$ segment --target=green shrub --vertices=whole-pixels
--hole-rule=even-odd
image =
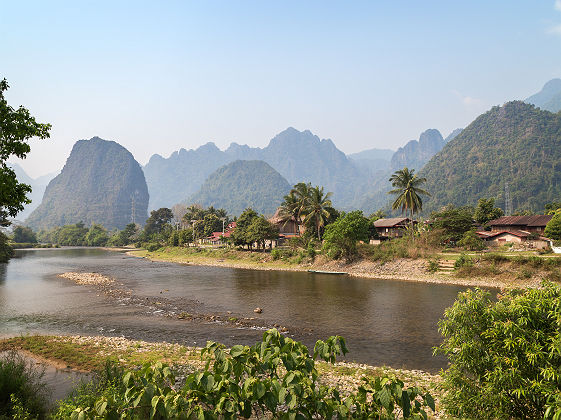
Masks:
[[[162,247],[161,244],[152,242],[153,243],[146,243],[144,246],[147,251],[152,252],[156,251]]]
[[[491,261],[497,263],[504,263],[510,261],[509,257],[505,256],[505,255],[494,253],[490,253],[482,256],[482,259]]]
[[[46,385],[43,381],[44,372],[35,368],[32,363],[28,363],[21,355],[14,351],[10,351],[5,355],[0,358],[0,419],[12,419],[18,415],[22,419],[27,411],[29,418],[37,418],[41,419],[45,418],[47,410],[48,395],[46,391]]]
[[[478,419],[543,418],[548,406],[552,407],[549,411],[550,416],[557,411],[561,416],[561,390],[558,373],[561,365],[561,328],[559,321],[561,314],[561,289],[551,284],[544,284],[542,289],[512,290],[498,297],[498,301],[493,301],[489,292],[476,289],[460,293],[454,305],[445,312],[444,319],[439,322],[439,329],[444,338],[443,342],[436,352],[448,356],[449,367],[443,374],[445,394],[443,400],[447,412],[454,417]]]
[[[472,258],[469,256],[465,254],[461,254],[454,264],[454,268],[457,269],[464,267],[472,267],[474,263]]]
[[[132,419],[156,418],[161,419],[192,418],[211,419],[262,418],[306,419],[311,418],[341,419],[348,418],[373,418],[386,420],[399,418],[426,419],[428,408],[434,410],[434,401],[431,395],[416,388],[405,388],[404,383],[398,379],[385,377],[363,379],[363,384],[355,395],[341,395],[338,390],[318,383],[319,376],[315,363],[317,358],[334,364],[337,356],[347,353],[345,342],[341,337],[330,337],[327,341],[317,341],[311,356],[307,346],[282,335],[275,329],[264,332],[263,340],[252,347],[237,345],[228,350],[221,344],[209,341],[200,354],[208,361],[204,370],[188,375],[183,388],[178,390],[174,388],[175,378],[170,368],[160,363],[125,373],[119,385],[112,384],[111,391],[102,390],[96,400],[86,399],[84,405],[76,404],[70,418],[88,417]],[[69,403],[64,410],[72,408]]]
[[[462,237],[460,241],[459,240],[457,245],[467,250],[476,251],[485,249],[486,245],[484,241],[476,234],[474,230],[470,230],[465,232]]]
[[[430,259],[428,260],[427,271],[434,273],[438,271],[439,269],[439,260],[437,259]]]

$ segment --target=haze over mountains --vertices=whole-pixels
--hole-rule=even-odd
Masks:
[[[149,190],[151,194],[149,208],[153,209],[163,207],[170,207],[179,202],[183,201],[200,188],[206,178],[214,171],[225,164],[239,159],[264,161],[277,171],[292,185],[298,182],[310,182],[315,185],[323,185],[327,191],[334,191],[334,202],[344,208],[350,208],[355,201],[368,186],[369,176],[363,171],[328,139],[321,140],[309,131],[299,131],[293,128],[288,128],[274,137],[264,149],[233,143],[223,152],[212,143],[208,143],[194,150],[183,149],[174,153],[167,159],[157,155],[152,156],[144,170]]]
[[[533,104],[542,109],[555,113],[561,111],[561,79],[556,78],[549,81],[545,84],[541,91],[531,96],[524,101],[531,104]]]
[[[44,192],[48,184],[58,173],[53,173],[41,176],[37,178],[33,179],[25,172],[21,166],[15,163],[9,163],[9,165],[14,171],[19,181],[31,186],[32,190],[27,196],[31,200],[30,204],[25,205],[24,210],[17,214],[17,218],[19,221],[23,221],[30,215],[33,210],[39,206],[42,200]]]
[[[287,180],[268,164],[259,160],[237,160],[218,169],[209,176],[197,193],[185,200],[186,204],[196,203],[206,207],[224,208],[229,214],[238,215],[249,207],[261,214],[272,215],[281,203],[284,196],[290,191],[291,187]]]
[[[107,229],[122,228],[132,221],[134,211],[135,222],[144,223],[147,217],[148,191],[142,170],[130,152],[116,142],[103,140],[96,137],[89,140],[81,140],[75,143],[71,153],[61,173],[48,184],[41,205],[34,210],[25,223],[35,230],[52,228],[52,227],[83,222],[88,226],[92,223],[102,223]]]
[[[290,187],[297,182],[310,182],[333,192],[333,203],[339,210],[361,209],[368,213],[384,208],[388,211],[391,198],[387,193],[391,188],[388,179],[394,171],[408,166],[427,178],[426,188],[433,195],[425,200],[425,214],[449,203],[457,205],[474,204],[480,197],[494,197],[499,205],[504,207],[504,185],[508,180],[514,209],[540,210],[546,202],[561,198],[561,113],[555,114],[546,110],[560,111],[561,79],[553,79],[539,93],[528,98],[526,102],[516,101],[492,109],[480,116],[465,129],[456,129],[445,138],[437,129],[429,129],[394,152],[388,149],[372,149],[346,156],[330,139],[321,139],[310,132],[288,128],[272,138],[266,147],[261,148],[233,143],[223,152],[212,142],[193,150],[182,149],[167,158],[154,154],[142,170],[130,153],[120,145],[97,138],[77,141],[61,174],[51,181],[45,192],[44,200],[25,223],[37,229],[81,221],[101,223],[109,228],[122,227],[131,220],[131,196],[137,196],[136,221],[145,220],[150,192],[150,208],[171,207],[178,203],[210,205],[226,208],[234,217],[249,206],[265,214],[272,214]],[[42,191],[38,180],[32,180],[17,166],[18,179],[36,186],[31,198],[35,206]]]

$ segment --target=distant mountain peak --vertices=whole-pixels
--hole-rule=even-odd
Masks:
[[[561,79],[556,78],[546,82],[541,91],[531,96],[524,101],[527,103],[532,104],[542,109],[555,113],[561,111]]]

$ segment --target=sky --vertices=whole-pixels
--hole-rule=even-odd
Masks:
[[[0,18],[0,78],[7,78],[10,88],[6,95],[9,105],[27,107],[38,121],[52,123],[50,140],[31,140],[32,151],[21,165],[32,178],[62,169],[75,141],[96,136],[123,144],[143,166],[155,152],[166,157],[179,148],[191,149],[213,140],[222,150],[232,142],[263,147],[278,133],[290,126],[330,139],[346,154],[372,148],[396,149],[429,128],[438,128],[444,136],[457,127],[464,127],[489,108],[514,99],[523,99],[539,91],[548,80],[561,76],[561,0],[387,1],[144,1],[35,1],[3,2]]]

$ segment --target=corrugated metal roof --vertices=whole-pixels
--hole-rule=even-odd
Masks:
[[[409,218],[399,217],[397,218],[388,218],[376,220],[373,226],[382,228],[389,227],[393,227],[400,224],[406,224],[409,222]]]
[[[532,227],[545,226],[551,219],[553,215],[536,215],[532,216],[504,216],[500,218],[493,220],[488,223],[491,226],[505,226],[509,225],[524,226],[534,226]]]

